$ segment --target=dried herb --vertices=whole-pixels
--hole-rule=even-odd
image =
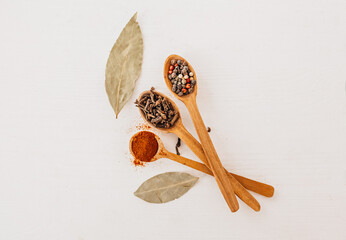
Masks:
[[[165,203],[176,199],[180,197],[190,190],[191,187],[197,182],[198,178],[186,173],[174,172],[169,172],[157,175],[145,181],[134,193],[134,195],[148,202],[153,203]]]
[[[106,68],[106,78],[105,85],[109,100],[115,112],[117,118],[119,113],[131,96],[134,90],[136,81],[139,77],[141,70],[143,55],[143,40],[141,30],[137,21],[136,22],[137,12],[130,20],[122,31],[114,45],[109,55]]]
[[[178,155],[180,155],[179,149],[178,149],[181,145],[181,140],[178,136],[178,138],[175,148],[177,156]]]
[[[179,113],[175,110],[173,106],[169,100],[163,97],[154,91],[154,88],[151,88],[150,92],[141,96],[141,98],[135,101],[136,107],[139,107],[145,116],[146,120],[152,123],[155,127],[162,128],[169,128],[173,126],[175,122],[179,119]]]

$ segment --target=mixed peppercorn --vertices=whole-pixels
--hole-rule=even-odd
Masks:
[[[180,96],[186,95],[192,92],[193,92],[196,83],[193,72],[189,69],[187,62],[183,61],[179,59],[175,59],[171,60],[170,65],[168,71],[168,77],[172,84],[172,91],[179,95]]]

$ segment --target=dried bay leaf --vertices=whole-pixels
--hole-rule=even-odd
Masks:
[[[186,173],[176,172],[167,172],[162,174],[157,175],[145,181],[134,193],[134,195],[148,202],[153,203],[165,203],[176,199],[180,197],[186,193],[197,182],[198,178]]]
[[[106,76],[105,85],[107,94],[110,102],[115,112],[117,118],[119,113],[131,96],[134,90],[136,81],[139,77],[141,70],[143,58],[143,40],[140,26],[136,20],[137,16],[137,12],[130,20],[124,28],[114,45],[109,55],[106,67]]]

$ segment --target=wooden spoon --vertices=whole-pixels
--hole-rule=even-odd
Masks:
[[[273,195],[274,189],[272,186],[265,184],[246,178],[234,174],[228,173],[226,169],[222,171],[225,172],[231,183],[234,188],[235,192],[238,196],[241,199],[248,205],[252,208],[259,212],[260,206],[256,199],[242,186],[242,184],[247,187],[253,191],[266,196],[270,197]],[[203,149],[201,145],[185,128],[182,123],[181,117],[169,128],[158,128],[154,126],[151,122],[146,120],[145,116],[141,109],[138,109],[143,119],[152,127],[164,132],[174,133],[187,145],[206,166],[210,169],[210,166],[204,153]],[[155,91],[155,93],[163,97],[169,101],[180,116],[178,108],[173,101],[163,94]],[[143,91],[139,97],[140,100],[143,96],[151,92],[149,91]],[[240,184],[237,180],[243,182]],[[239,177],[236,181],[235,177]]]
[[[183,141],[195,154],[201,161],[206,162],[206,158],[204,154],[203,149],[200,143],[188,132],[184,126],[180,117],[172,127],[168,129],[158,128],[152,124],[148,121],[146,119],[142,111],[139,108],[139,111],[143,119],[152,127],[158,130],[169,133],[173,133],[183,140]],[[272,197],[274,193],[274,188],[270,185],[266,184],[244,177],[237,175],[233,173],[228,173],[230,174],[247,189],[267,197]],[[170,101],[173,106],[180,115],[179,110],[176,105],[173,101],[163,94],[156,91],[155,92]],[[149,93],[149,91],[144,91],[139,97],[139,99],[145,94]],[[237,188],[235,188],[235,193],[241,198],[237,193]],[[228,171],[225,169],[226,173]]]
[[[189,112],[197,133],[202,145],[205,154],[210,166],[213,173],[217,174],[224,183],[225,181],[224,177],[225,172],[223,169],[222,164],[220,160],[210,137],[206,129],[205,125],[198,109],[196,100],[197,90],[197,76],[193,68],[189,62],[185,59],[180,56],[174,54],[169,56],[166,60],[164,64],[164,79],[168,88],[173,94],[177,98],[183,102],[186,106]],[[193,76],[196,81],[193,92],[189,94],[181,96],[172,91],[172,86],[171,82],[168,77],[168,73],[170,65],[171,60],[178,60],[179,59],[186,62],[189,68],[193,74]]]
[[[189,112],[197,133],[202,145],[205,154],[208,161],[213,172],[219,174],[223,177],[222,172],[226,172],[221,168],[223,168],[220,160],[211,139],[198,109],[196,100],[197,90],[197,76],[193,68],[189,62],[185,59],[178,55],[173,54],[169,56],[166,60],[164,64],[164,79],[167,86],[174,96],[183,102],[187,108]],[[186,62],[191,72],[193,72],[193,76],[196,81],[193,92],[189,94],[181,96],[172,91],[172,86],[171,82],[168,77],[168,73],[170,65],[171,59],[179,59]],[[235,180],[231,175],[230,179]],[[254,200],[251,194],[250,194],[253,199]]]
[[[162,158],[166,158],[182,164],[192,168],[213,176],[213,174],[209,168],[205,165],[201,163],[195,161],[178,155],[168,151],[164,146],[163,142],[162,141],[157,135],[153,133],[157,142],[158,146],[158,149],[154,157],[147,162],[154,162]],[[134,153],[133,152],[133,141],[137,136],[139,134],[142,132],[150,132],[148,131],[142,131],[138,132],[132,136],[129,142],[129,146],[130,152],[134,157],[136,157]]]
[[[206,162],[210,165],[207,166],[210,166],[214,176],[223,195],[229,207],[232,212],[236,212],[239,208],[239,205],[234,193],[234,191],[231,183],[228,178],[226,173],[223,169],[220,160],[219,162],[215,161],[211,161],[207,160]],[[175,122],[174,126],[170,128],[173,128],[177,125],[177,122]],[[181,123],[181,118],[180,116],[179,118],[179,119]],[[177,107],[175,105],[176,109],[177,111]]]
[[[166,158],[187,166],[210,175],[213,176],[213,174],[209,168],[205,165],[201,163],[192,160],[178,155],[168,151],[164,146],[164,145],[160,138],[156,135],[155,135],[158,145],[158,149],[156,155],[148,162],[153,162],[158,160],[162,158]],[[251,182],[250,186],[255,186],[255,190],[259,186],[261,187],[258,189],[265,189],[268,187],[267,186],[271,187],[271,186],[255,181],[230,173],[227,174],[232,174],[241,184],[248,185],[248,182]],[[132,145],[133,139],[141,132],[137,132],[139,133],[134,134],[131,139],[130,138],[129,145],[130,153],[134,156],[135,156],[132,149]],[[252,208],[256,211],[258,211],[259,210],[256,204],[254,204],[250,202],[249,205]],[[267,195],[268,195],[268,191],[263,192]]]

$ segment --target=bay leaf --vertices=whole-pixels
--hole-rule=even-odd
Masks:
[[[143,40],[140,27],[137,21],[136,22],[137,14],[136,12],[124,28],[115,43],[109,55],[106,67],[105,79],[105,87],[111,105],[115,112],[117,118],[119,113],[130,98],[134,90],[136,82],[140,75],[143,58]]]
[[[198,177],[195,177],[187,173],[175,172],[168,172],[161,174],[157,175],[147,180],[143,183],[141,185],[134,193],[134,195],[148,202],[153,203],[165,203],[176,199],[180,197],[190,190],[198,180]]]

